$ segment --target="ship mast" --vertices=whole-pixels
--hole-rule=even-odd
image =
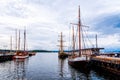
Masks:
[[[98,48],[97,39],[97,33],[95,37],[96,39],[96,48]]]
[[[81,26],[80,13],[80,7],[79,5],[78,14],[78,40],[79,44],[78,42],[79,46],[79,56],[81,56],[82,50],[81,37]]]
[[[24,30],[24,51],[25,53],[26,43],[26,30]]]
[[[20,50],[20,31],[19,29],[19,34],[18,45],[18,50]]]
[[[72,37],[73,43],[73,56],[74,54],[75,46],[75,42],[74,38],[75,40],[74,35],[74,25],[72,28],[73,36],[72,34],[73,39]]]
[[[10,38],[10,51],[12,51],[12,35]]]
[[[60,53],[63,53],[63,38],[62,33],[61,31],[61,35],[60,39],[61,37],[60,42]]]
[[[18,50],[18,46],[17,37],[17,28],[15,32],[16,42],[16,47],[15,45],[16,51]]]

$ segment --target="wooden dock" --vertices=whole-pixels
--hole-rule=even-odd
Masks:
[[[120,75],[120,58],[113,57],[101,56],[94,56],[96,57],[92,57],[90,61],[90,62],[92,65],[92,67],[97,67],[101,68],[106,71],[110,72],[116,75]]]

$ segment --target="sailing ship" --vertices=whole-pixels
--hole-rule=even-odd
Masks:
[[[89,63],[88,65],[90,58],[91,55],[96,53],[99,54],[100,49],[104,49],[102,48],[96,48],[98,47],[94,48],[86,48],[82,49],[82,40],[83,36],[82,31],[82,26],[84,25],[81,24],[80,15],[80,7],[79,5],[78,14],[78,24],[74,24],[78,26],[77,27],[78,32],[77,30],[78,37],[78,41],[77,39],[78,43],[78,50],[75,50],[75,43],[74,30],[74,26],[73,28],[73,32],[72,39],[73,37],[72,41],[73,39],[73,45],[72,43],[73,47],[72,54],[73,55],[69,56],[68,60],[68,64],[73,67],[79,69],[84,70],[88,70],[89,68],[88,69],[89,65]],[[78,53],[80,54],[75,54]]]
[[[24,30],[24,50],[20,50],[20,31],[19,29],[19,33],[18,46],[18,50],[16,50],[16,54],[15,52],[14,58],[17,59],[24,59],[28,57],[29,56],[28,53],[25,48],[26,46],[26,30]],[[17,30],[16,32],[16,49],[17,49]]]
[[[60,46],[59,44],[60,48],[59,53],[58,52],[58,57],[63,59],[64,58],[68,57],[68,54],[64,52],[63,47],[64,47],[63,42],[63,36],[61,31],[60,40]]]

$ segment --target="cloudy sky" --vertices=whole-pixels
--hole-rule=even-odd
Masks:
[[[95,40],[94,37],[97,33],[98,37],[98,43],[99,47],[103,47],[107,49],[119,49],[120,47],[120,1],[118,0],[0,0],[0,48],[10,48],[9,43],[10,45],[10,36],[14,37],[13,38],[13,48],[15,48],[15,29],[20,29],[21,31],[21,42],[23,42],[23,38],[22,34],[25,26],[27,30],[27,48],[30,49],[41,49],[54,50],[58,49],[57,45],[59,44],[58,41],[60,32],[63,32],[64,36],[65,44],[67,46],[69,46],[69,39],[70,27],[70,23],[77,23],[78,21],[78,7],[80,4],[81,14],[81,18],[82,24],[89,26],[89,35],[91,39],[90,39],[93,45],[95,44]]]

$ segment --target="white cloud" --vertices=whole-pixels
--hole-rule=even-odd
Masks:
[[[106,47],[110,47],[110,45],[115,44],[117,47],[118,41],[117,42],[118,37],[107,35],[105,34],[106,37],[102,38],[101,37],[103,32],[97,32],[100,30],[93,30],[95,29],[99,29],[95,24],[99,22],[98,18],[101,17],[105,16],[109,14],[115,14],[120,13],[120,1],[116,0],[117,1],[101,0],[77,0],[72,0],[68,1],[62,0],[52,0],[54,1],[49,0],[43,1],[45,0],[0,0],[0,36],[4,36],[5,37],[1,37],[5,40],[0,40],[0,43],[4,43],[9,44],[9,36],[12,35],[15,37],[15,29],[17,28],[23,30],[26,25],[27,31],[28,34],[27,34],[29,49],[57,49],[57,46],[55,46],[59,43],[57,42],[59,33],[62,31],[64,33],[65,37],[66,45],[69,45],[68,40],[69,42],[69,30],[70,24],[71,22],[76,23],[77,23],[78,11],[78,5],[80,5],[81,9],[81,19],[83,24],[90,26],[90,28],[89,35],[92,36],[96,34],[98,34],[100,37],[101,38],[99,42],[100,45]],[[108,43],[107,39],[111,39]],[[106,29],[105,27],[103,31],[107,30]],[[109,29],[113,29],[115,28],[111,28]],[[118,33],[114,33],[112,34],[116,34]]]
[[[102,47],[113,48],[120,47],[119,45],[120,45],[119,39],[119,35],[115,34],[106,36],[103,37],[98,39],[98,42],[101,48]]]

